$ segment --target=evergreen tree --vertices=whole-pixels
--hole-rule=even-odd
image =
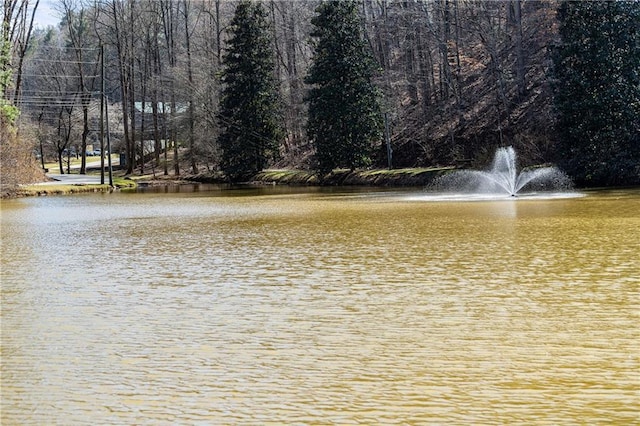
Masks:
[[[561,3],[559,11],[561,44],[554,53],[554,65],[556,81],[555,102],[558,119],[559,149],[560,163],[581,185],[626,184],[640,184],[640,1],[570,1]]]
[[[18,109],[12,105],[8,99],[5,99],[12,79],[11,56],[10,41],[6,39],[5,32],[8,32],[8,23],[5,23],[0,34],[0,126],[8,126],[14,122],[18,115]]]
[[[229,29],[230,37],[227,50],[223,58],[222,80],[224,84],[220,109],[218,119],[221,131],[217,141],[222,150],[222,170],[230,181],[239,181],[249,178],[266,167],[270,158],[276,158],[283,135],[281,127],[280,104],[275,81],[272,45],[265,11],[260,4],[255,4],[250,1],[243,1],[238,4]]]
[[[352,169],[370,165],[374,142],[381,140],[382,130],[382,117],[378,97],[378,92],[371,80],[376,69],[373,58],[361,32],[362,28],[356,1],[325,1],[316,9],[317,15],[311,20],[315,30],[311,34],[316,40],[313,61],[305,81],[312,86],[307,98],[309,106],[308,135],[316,150],[316,169],[321,173],[325,173],[337,167],[344,167]]]

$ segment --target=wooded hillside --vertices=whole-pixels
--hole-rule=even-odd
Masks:
[[[222,61],[227,48],[228,28],[238,2],[217,0],[115,0],[103,1],[61,0],[57,6],[62,18],[58,28],[35,29],[28,49],[13,39],[14,64],[22,64],[5,96],[21,108],[23,121],[29,121],[39,129],[42,140],[57,154],[72,146],[84,153],[86,144],[99,145],[100,46],[105,46],[105,91],[110,103],[110,122],[116,149],[137,160],[153,158],[161,165],[164,152],[172,148],[190,170],[219,170],[221,155],[218,143]],[[497,146],[514,145],[524,165],[554,161],[558,141],[553,107],[551,51],[560,43],[557,15],[561,1],[517,0],[493,1],[465,0],[358,0],[358,7],[366,40],[380,69],[374,80],[382,95],[381,103],[390,134],[393,167],[486,163]],[[320,1],[262,1],[270,26],[276,78],[283,104],[285,137],[280,147],[278,166],[308,167],[314,149],[306,134],[308,85],[303,82],[311,66],[313,46],[311,21]],[[386,167],[388,159],[384,138],[380,140],[374,166]],[[17,17],[5,15],[5,21],[15,24]],[[129,173],[137,164],[129,161]]]

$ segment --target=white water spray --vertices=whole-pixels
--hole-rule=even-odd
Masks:
[[[513,147],[497,148],[491,169],[486,171],[474,170],[461,170],[447,174],[436,180],[430,189],[442,192],[453,192],[463,194],[486,194],[498,196],[507,196],[516,197],[522,194],[565,191],[571,189],[572,185],[568,176],[555,167],[544,167],[518,172],[517,167],[517,157]]]

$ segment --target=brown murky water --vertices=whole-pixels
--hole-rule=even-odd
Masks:
[[[640,411],[640,190],[593,192],[582,198],[508,201],[431,202],[409,192],[352,193],[276,189],[160,194],[116,194],[22,199],[2,202],[2,371],[1,424],[452,424],[639,424]]]

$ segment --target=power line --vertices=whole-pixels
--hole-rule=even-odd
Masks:
[[[64,96],[80,96],[93,95],[98,96],[102,93],[99,91],[87,91],[69,92],[63,93],[54,90],[50,91],[31,90],[27,90],[20,93],[23,98],[54,98]]]
[[[24,96],[17,101],[19,102],[48,101],[54,101],[52,102],[61,101],[65,101],[74,102],[76,101],[81,102],[85,102],[92,99],[91,93],[82,93],[75,95],[63,95],[39,96]]]
[[[83,108],[83,106],[79,104],[69,103],[61,103],[53,105],[49,103],[27,103],[19,105],[23,106],[31,108],[29,109],[42,108],[50,108],[48,109],[57,108],[76,108],[79,110]],[[96,109],[95,105],[94,107],[87,105],[87,109],[94,110]]]
[[[90,106],[91,103],[86,103],[78,102],[70,100],[62,101],[33,100],[26,100],[28,101],[18,102],[18,105],[31,106],[55,107],[64,106],[76,106],[81,107],[86,106]]]
[[[79,61],[67,60],[49,59],[31,58],[28,60],[33,61],[49,63],[69,64],[73,64],[77,65],[79,64],[98,65],[100,61]]]
[[[90,107],[95,105],[95,103],[85,103],[70,101],[71,100],[65,101],[54,102],[43,100],[29,100],[31,101],[20,102],[17,104],[26,106],[39,105],[45,107],[73,106],[84,107]]]
[[[23,74],[23,77],[31,77],[52,78],[82,78],[80,77],[87,78],[97,78],[101,76],[99,75],[83,75],[83,76],[76,74],[63,74],[65,75],[57,74]]]
[[[101,48],[91,47],[82,47],[62,46],[56,46],[55,49],[60,50],[66,50],[75,51],[79,50],[86,51],[92,51],[99,52]]]

